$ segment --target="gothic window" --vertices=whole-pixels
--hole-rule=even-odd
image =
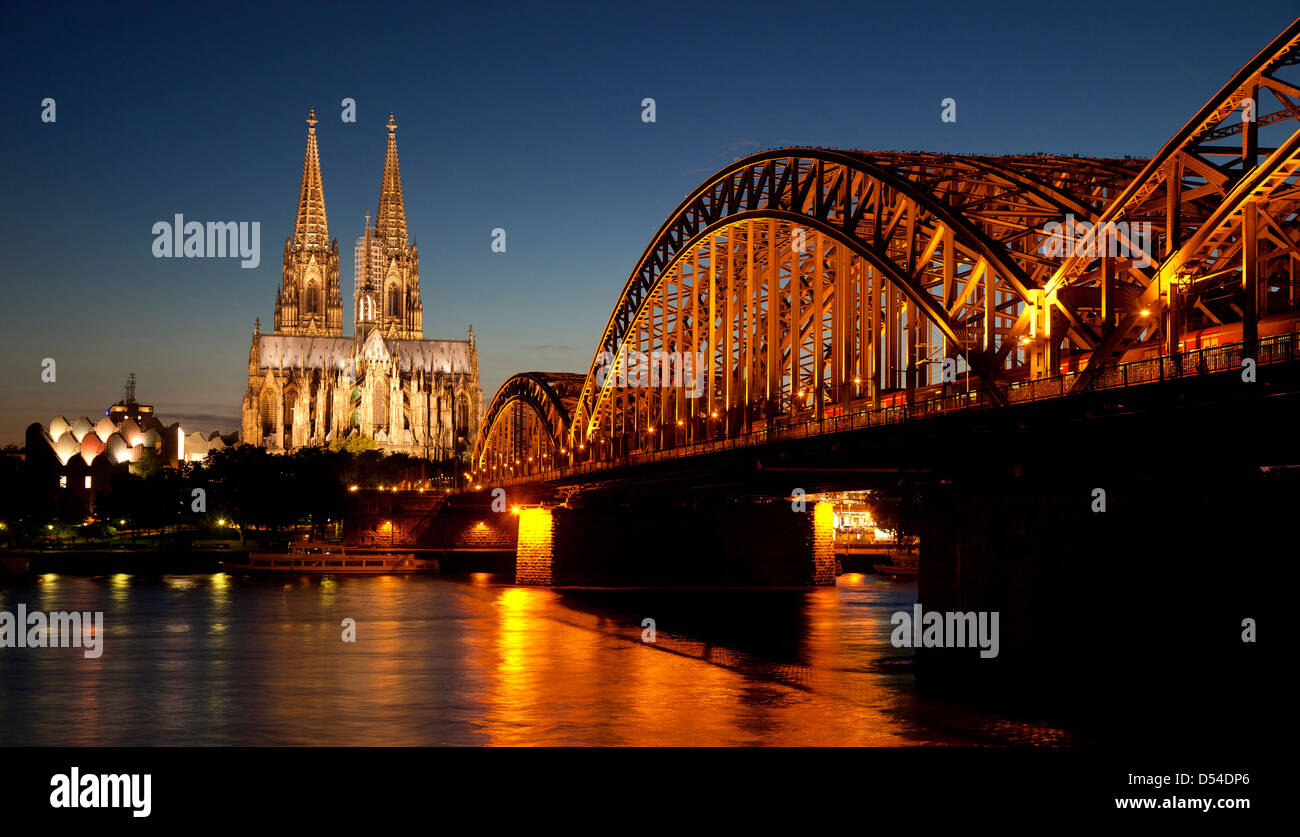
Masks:
[[[374,392],[373,415],[375,433],[380,429],[386,429],[388,421],[388,405],[389,398],[388,383],[386,379],[381,378],[376,381]]]
[[[463,437],[468,438],[469,434],[470,416],[470,406],[468,398],[462,394],[457,398],[456,429],[456,435]]]
[[[261,395],[260,416],[261,434],[263,438],[273,435],[274,431],[276,401],[274,392],[267,388]]]
[[[286,448],[288,445],[288,438],[291,438],[294,416],[297,406],[298,394],[296,390],[287,389],[284,395],[284,404],[282,413],[284,428],[286,439]]]
[[[320,291],[315,282],[312,282],[307,289],[306,310],[308,314],[320,315],[322,313],[320,295]]]
[[[395,286],[390,286],[388,293],[388,301],[387,312],[389,316],[401,317],[401,292],[399,288]]]

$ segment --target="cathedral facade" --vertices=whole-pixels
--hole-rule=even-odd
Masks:
[[[461,458],[475,438],[483,408],[473,327],[465,340],[424,340],[418,249],[408,236],[395,137],[396,121],[389,116],[386,155],[374,224],[368,215],[354,254],[353,336],[344,336],[338,241],[329,236],[313,110],[308,119],[308,134],[294,233],[285,241],[282,280],[276,294],[273,331],[263,335],[259,320],[254,326],[248,364],[248,385],[242,404],[241,441],[279,451],[327,444],[354,436],[372,438],[381,449],[442,461]]]

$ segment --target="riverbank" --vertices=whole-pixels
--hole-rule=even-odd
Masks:
[[[26,574],[99,575],[122,573],[145,575],[200,574],[222,572],[220,562],[227,559],[245,560],[251,552],[249,547],[214,549],[160,549],[156,548],[106,549],[102,548],[4,551],[2,555],[16,565],[24,558],[27,562]],[[475,572],[514,573],[514,552],[471,549],[402,549],[419,555],[438,558],[444,572],[461,573]],[[16,567],[10,573],[21,573]]]

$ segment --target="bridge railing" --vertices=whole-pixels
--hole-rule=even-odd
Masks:
[[[763,426],[741,435],[680,445],[660,450],[641,451],[569,465],[563,465],[495,482],[504,485],[549,478],[574,476],[666,460],[767,444],[769,442],[858,430],[954,412],[998,406],[999,402],[985,390],[974,390],[903,404],[885,406],[791,422],[788,417],[777,417],[771,427]],[[1142,359],[1100,370],[1091,383],[1090,390],[1105,390],[1136,386],[1172,379],[1241,369],[1247,355],[1241,342]],[[1081,373],[1072,372],[1050,377],[1013,383],[1003,391],[1008,403],[1014,404],[1068,397]],[[1260,339],[1253,360],[1260,366],[1293,361],[1300,357],[1300,335],[1289,333]]]

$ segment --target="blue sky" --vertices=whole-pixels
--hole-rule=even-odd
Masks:
[[[641,11],[612,4],[475,4],[473,8],[363,4],[152,6],[8,5],[0,18],[0,147],[3,151],[0,230],[6,396],[0,409],[0,444],[19,442],[26,425],[58,415],[102,414],[134,370],[141,399],[193,430],[236,430],[253,319],[270,325],[284,239],[292,231],[309,108],[315,106],[330,232],[339,239],[345,324],[351,324],[352,244],[377,201],[388,113],[395,112],[409,228],[420,245],[425,337],[463,338],[474,324],[486,399],[511,372],[534,369],[584,371],[630,270],[667,213],[710,173],[755,150],[790,145],[983,153],[1045,152],[1102,156],[1151,155],[1237,69],[1294,19],[1293,2],[1256,0],[1247,16],[1208,3],[1093,3],[1081,9],[1021,2],[652,4]],[[245,270],[233,259],[155,259],[151,225],[179,213],[194,221],[261,221],[262,264]],[[957,123],[939,121],[942,98],[957,99]],[[640,102],[655,97],[658,121],[642,123]],[[491,252],[491,230],[507,230],[507,252]],[[357,122],[342,123],[340,101],[355,98]],[[41,122],[41,100],[55,98],[57,122]],[[57,360],[57,382],[41,382],[41,361]]]

